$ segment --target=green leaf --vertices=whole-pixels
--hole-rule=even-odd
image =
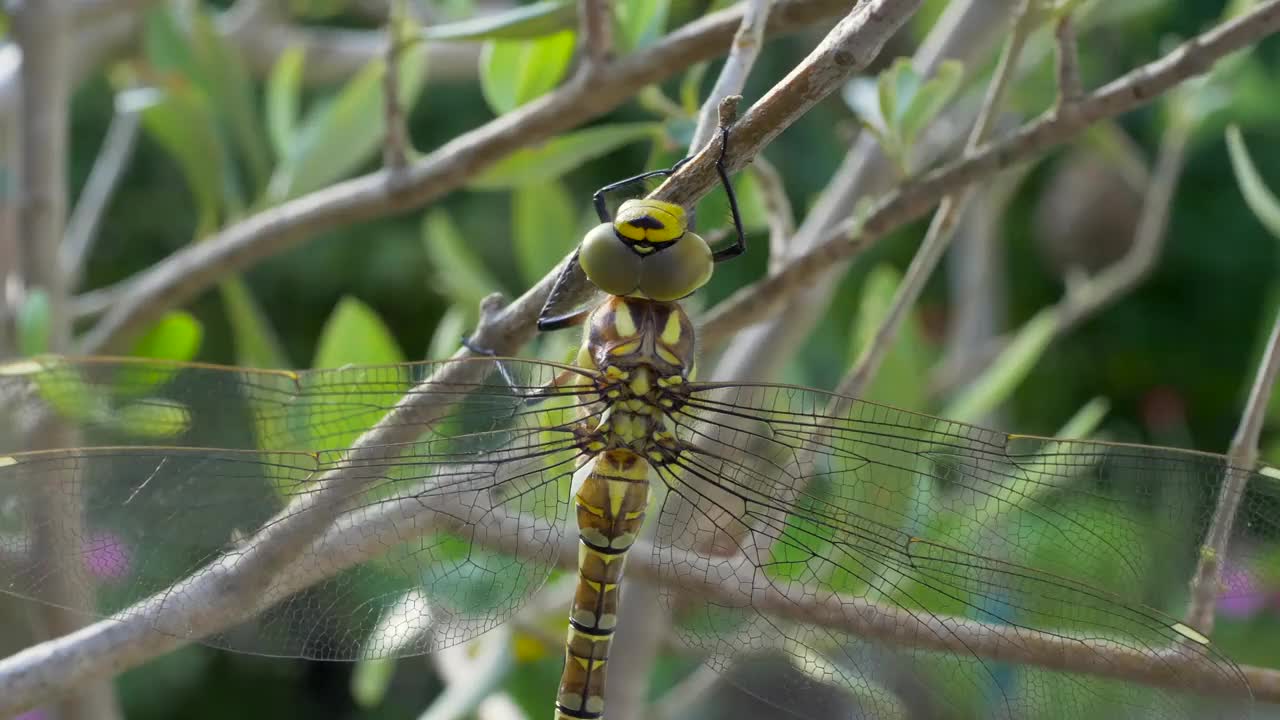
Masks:
[[[359,660],[354,667],[351,679],[351,693],[356,704],[361,708],[370,709],[381,705],[393,679],[397,663],[396,658],[372,658]]]
[[[237,363],[250,367],[283,369],[293,367],[275,330],[243,281],[235,278],[219,283],[219,289],[234,339]]]
[[[20,354],[26,356],[38,355],[49,351],[51,306],[48,293],[41,288],[33,288],[26,296],[20,306],[16,317],[18,348]]]
[[[984,372],[951,402],[941,416],[962,421],[971,421],[993,410],[1007,399],[1029,373],[1056,335],[1058,324],[1056,313],[1047,308],[1034,316],[1024,324],[1007,347],[1001,352]]]
[[[575,28],[576,22],[576,2],[572,0],[545,0],[505,11],[462,21],[438,25],[427,28],[420,33],[420,37],[425,40],[523,39],[544,36],[563,30]]]
[[[1270,191],[1253,162],[1238,126],[1230,125],[1226,132],[1226,140],[1235,178],[1247,205],[1263,226],[1275,237],[1280,239],[1280,200]]]
[[[327,186],[352,174],[375,157],[385,138],[385,100],[383,94],[384,61],[380,58],[369,63],[347,82],[337,95],[308,114],[297,132],[289,154],[278,166],[269,186],[269,200],[277,203]],[[402,54],[398,77],[398,92],[402,107],[411,108],[421,89],[425,76],[426,49],[419,45],[407,48]]]
[[[527,40],[488,40],[482,51],[480,69],[481,90],[489,106],[496,114],[501,115],[548,92],[559,84],[568,68],[574,52],[576,34],[572,31],[561,31],[554,34]]]
[[[305,64],[305,47],[293,45],[280,55],[272,69],[266,83],[266,120],[270,139],[277,157],[284,158],[291,155],[296,135],[300,109],[303,72]]]
[[[112,419],[116,429],[135,437],[156,440],[172,439],[188,431],[192,423],[192,413],[184,403],[165,398],[148,398],[140,401],[130,403],[114,411]]]
[[[350,365],[383,365],[404,362],[404,357],[392,334],[374,310],[356,298],[343,297],[323,327],[312,367],[318,368],[334,368]]]
[[[459,349],[461,338],[472,330],[475,322],[476,306],[472,305],[469,311],[467,307],[457,304],[449,306],[437,324],[433,332],[426,355],[427,360],[435,360],[446,359]]]
[[[199,320],[186,311],[171,311],[166,314],[135,342],[130,355],[138,357],[187,362],[195,357],[201,344],[203,335],[203,327]]]
[[[577,204],[563,184],[554,181],[545,183],[524,185],[516,189],[512,196],[515,252],[518,266],[526,284],[533,284],[560,261],[580,239],[578,220],[579,214]]]
[[[423,241],[434,270],[433,290],[466,308],[477,308],[481,299],[493,292],[500,290],[501,286],[474,254],[470,243],[465,240],[446,211],[439,209],[426,213],[422,224]]]
[[[1090,400],[1075,413],[1062,427],[1056,434],[1056,437],[1067,439],[1083,439],[1089,437],[1095,433],[1110,409],[1110,402],[1105,397],[1095,397]]]
[[[629,143],[661,137],[662,123],[639,122],[598,126],[563,134],[535,147],[517,151],[472,178],[467,187],[474,189],[496,190],[513,188],[530,183],[541,183],[556,179],[578,167]]]
[[[271,164],[268,143],[259,120],[255,85],[239,51],[231,47],[216,27],[213,19],[207,12],[195,12],[192,18],[190,43],[196,60],[200,65],[206,92],[213,102],[215,110],[228,130],[253,182],[254,194],[261,190],[269,176]]]
[[[927,373],[932,354],[918,318],[913,315],[904,322],[871,384],[864,393],[863,399],[922,410],[927,407],[926,384],[920,381]],[[867,275],[853,331],[849,357],[856,360],[872,341],[892,305],[893,299],[901,280],[900,272],[885,263],[876,267]]]
[[[197,236],[209,233],[218,227],[223,208],[224,174],[225,153],[209,98],[196,87],[177,78],[160,80],[159,86],[153,89],[129,91],[129,95],[142,107],[140,115],[143,127],[177,162],[195,201],[197,212]],[[142,105],[144,97],[149,103]]]
[[[951,100],[959,88],[963,75],[963,64],[955,60],[947,60],[940,63],[933,76],[918,86],[916,91],[901,109],[901,115],[897,118],[898,132],[905,147],[910,148],[918,137],[919,133],[933,121],[939,113]],[[899,103],[903,101],[904,96],[900,93],[898,97]]]
[[[888,125],[881,111],[883,103],[879,91],[879,82],[875,79],[867,77],[856,77],[849,80],[842,89],[842,97],[846,104],[858,117],[860,121],[879,136],[884,136],[888,131]]]
[[[631,51],[649,46],[662,36],[665,31],[670,9],[670,0],[622,0],[615,8],[615,26],[618,30],[617,36],[622,39],[623,50]]]

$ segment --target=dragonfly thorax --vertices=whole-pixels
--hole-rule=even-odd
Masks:
[[[671,301],[687,296],[705,284],[711,275],[713,262],[711,249],[703,238],[689,230],[684,210],[678,205],[652,200],[633,199],[623,203],[612,223],[601,223],[587,233],[580,248],[579,262],[586,276],[595,286],[612,295]]]
[[[692,373],[695,349],[692,323],[681,307],[674,303],[613,296],[593,311],[586,327],[583,346],[579,354],[579,363],[599,371],[597,383],[603,401],[613,406],[624,406],[634,412],[643,412],[646,406],[663,413],[682,407],[687,390],[686,383]]]

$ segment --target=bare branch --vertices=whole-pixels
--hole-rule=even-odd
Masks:
[[[548,94],[455,139],[412,164],[394,187],[388,185],[385,171],[376,172],[319,190],[248,218],[178,252],[128,282],[128,291],[79,344],[83,352],[100,352],[116,347],[165,311],[184,302],[226,277],[264,258],[286,250],[316,232],[417,207],[461,186],[473,175],[517,149],[536,143],[610,110],[629,99],[637,89],[659,81],[696,62],[707,59],[726,47],[740,18],[740,6],[700,18],[665,37],[662,42],[612,63],[588,83],[579,77]],[[842,8],[843,0],[791,0],[779,4],[772,14],[768,32],[779,33],[799,28]]]
[[[855,366],[838,385],[836,393],[850,397],[861,397],[880,366],[909,311],[915,304],[950,242],[956,224],[964,212],[970,197],[966,187],[956,193],[944,197],[916,254],[896,291],[890,308],[870,343],[863,350]],[[1025,43],[1037,23],[1034,0],[1022,0],[1014,16],[1012,28],[990,82],[977,118],[966,143],[965,156],[971,156],[982,145],[994,124],[1005,94],[1014,74]]]
[[[580,62],[579,71],[587,75],[597,73],[608,61],[613,50],[612,23],[612,14],[609,0],[579,0],[578,7],[580,22]]]
[[[851,257],[889,231],[920,216],[955,189],[976,182],[1014,164],[1025,161],[1066,140],[1094,122],[1138,108],[1187,79],[1205,73],[1217,60],[1280,29],[1280,0],[1267,0],[1249,11],[1191,39],[1163,57],[1130,72],[1079,100],[1071,113],[1045,115],[1002,140],[983,147],[979,152],[948,164],[903,185],[880,200],[859,229],[848,222],[822,244],[793,259],[783,270],[737,292],[710,312],[702,328],[703,341],[714,344],[731,333],[775,311],[792,292],[809,285],[830,268]]]
[[[720,355],[714,376],[724,380],[750,380],[774,378],[789,355],[788,349],[801,347],[826,308],[847,263],[830,270],[826,278],[812,285],[774,316],[732,337]],[[860,133],[812,207],[806,212],[783,256],[770,259],[770,273],[775,272],[789,259],[823,242],[841,222],[850,216],[859,200],[889,190],[899,179],[872,133]],[[966,68],[976,66],[1005,26],[1003,21],[1012,11],[1014,0],[956,0],[948,5],[915,53],[912,62],[915,71],[923,77],[931,76],[944,59],[960,60]],[[948,148],[959,145],[976,112],[962,101],[929,126],[917,148],[917,156],[927,163]],[[721,346],[723,342],[709,343],[706,335],[699,335],[704,348]]]
[[[1195,574],[1190,584],[1192,595],[1191,603],[1186,615],[1186,622],[1207,635],[1212,632],[1216,602],[1220,588],[1220,579],[1228,544],[1249,475],[1233,468],[1254,468],[1258,460],[1260,435],[1277,375],[1280,371],[1280,313],[1278,313],[1237,430],[1231,442],[1228,455],[1234,467],[1224,474],[1217,504],[1201,550]]]
[[[132,154],[140,123],[138,112],[134,109],[120,106],[118,97],[116,110],[91,171],[68,223],[65,240],[60,251],[60,266],[69,288],[78,285],[80,276],[97,234],[104,212]]]
[[[1071,13],[1063,13],[1055,26],[1056,54],[1056,67],[1058,86],[1058,97],[1054,112],[1061,113],[1081,98],[1084,92],[1079,71],[1078,48]]]
[[[399,67],[405,43],[402,37],[405,0],[392,0],[392,8],[387,23],[385,57],[383,79],[384,118],[386,133],[383,151],[383,162],[394,182],[407,166],[409,161],[409,143],[405,117],[399,96]]]
[[[860,3],[834,27],[812,52],[750,109],[733,128],[733,141],[725,162],[730,172],[741,169],[780,133],[838,87],[850,74],[867,66],[878,54],[884,43],[919,8],[920,0],[870,0]],[[651,197],[689,207],[718,182],[715,167],[717,149],[705,144],[701,151],[653,193]],[[780,7],[771,17],[775,17],[784,9]]]
[[[695,151],[707,144],[717,126],[719,103],[725,98],[741,93],[762,46],[771,0],[746,0],[746,8],[723,67],[712,89],[700,109],[697,125],[690,144],[691,151]]]
[[[754,158],[751,170],[761,193],[770,231],[770,253],[769,257],[770,271],[774,270],[784,261],[787,247],[796,230],[794,212],[779,171],[762,153]]]

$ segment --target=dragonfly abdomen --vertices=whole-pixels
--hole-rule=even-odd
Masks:
[[[575,502],[579,527],[579,581],[572,606],[567,636],[565,665],[556,703],[556,718],[595,719],[602,717],[604,708],[605,673],[609,649],[617,622],[619,587],[627,553],[640,531],[648,504],[651,467],[644,457],[628,449],[613,449],[601,453],[582,466],[575,476]]]

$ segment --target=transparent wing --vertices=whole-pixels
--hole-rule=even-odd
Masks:
[[[565,533],[569,481],[578,456],[572,428],[587,379],[537,362],[503,361],[513,387],[485,360],[287,373],[147,362],[49,359],[0,367],[0,590],[98,616],[130,617],[157,603],[192,612],[205,610],[180,580],[234,564],[262,531],[312,519],[336,496],[337,519],[260,593],[262,613],[247,623],[201,642],[248,653],[336,659],[415,654],[462,642],[508,619],[555,565]],[[53,442],[60,449],[20,451],[22,443]],[[69,591],[55,594],[53,579],[72,583]],[[182,628],[158,627],[181,636]]]
[[[1013,436],[796,387],[700,384],[674,418],[688,452],[659,471],[667,486],[655,552],[672,586],[686,586],[704,601],[672,606],[683,617],[683,637],[721,667],[747,649],[786,658],[794,676],[776,703],[796,709],[817,683],[845,688],[852,717],[1242,717],[1248,687],[1237,666],[1175,618],[1182,614],[1192,570],[1226,464],[1222,457],[1171,449]],[[1255,473],[1228,560],[1242,567],[1280,541],[1274,479]],[[1205,702],[1176,689],[1208,686],[1236,700]]]

